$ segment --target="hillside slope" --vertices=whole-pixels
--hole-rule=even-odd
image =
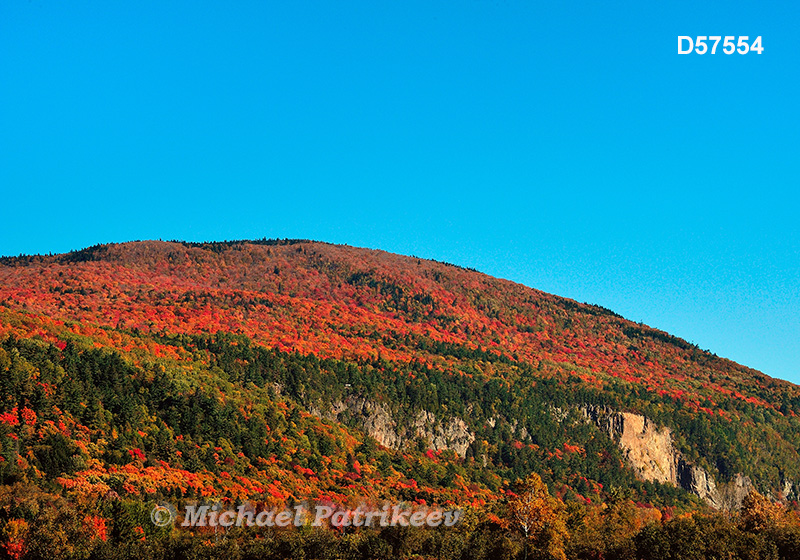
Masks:
[[[153,241],[99,246],[63,255],[0,259],[0,355],[3,443],[0,473],[7,480],[27,479],[79,492],[147,494],[265,496],[280,500],[317,496],[397,496],[426,501],[491,501],[514,479],[536,470],[560,497],[588,502],[606,500],[610,488],[629,488],[640,501],[664,507],[692,503],[695,495],[714,508],[736,508],[752,485],[778,499],[795,500],[800,473],[800,388],[711,354],[666,333],[629,321],[602,307],[582,304],[452,265],[382,252],[308,241],[264,241],[203,244]]]

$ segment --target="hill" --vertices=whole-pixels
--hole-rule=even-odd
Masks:
[[[35,488],[78,504],[143,504],[158,498],[180,503],[195,499],[257,500],[267,504],[288,504],[308,499],[345,503],[357,500],[404,500],[421,504],[457,504],[490,512],[514,495],[513,482],[536,471],[557,499],[589,509],[627,501],[640,521],[684,511],[737,510],[752,489],[791,506],[800,480],[800,388],[716,356],[667,333],[628,321],[607,309],[562,298],[451,264],[299,239],[217,243],[141,242],[97,246],[68,254],[0,259],[0,482],[9,487]],[[125,541],[125,531],[156,531],[145,523],[126,528],[116,523],[117,538]]]

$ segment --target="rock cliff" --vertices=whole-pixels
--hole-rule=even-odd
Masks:
[[[729,483],[720,484],[702,467],[687,461],[673,443],[673,435],[670,428],[657,425],[645,416],[628,412],[619,412],[604,406],[584,405],[578,409],[584,419],[594,424],[616,442],[636,475],[641,480],[673,485],[694,494],[716,509],[737,510],[754,486],[748,477],[738,473]],[[349,423],[357,426],[383,446],[398,449],[418,438],[423,438],[434,451],[451,450],[463,458],[476,436],[462,419],[457,417],[441,418],[426,409],[401,422],[386,405],[362,397],[352,396],[344,400],[336,401],[327,409],[311,408],[312,413],[332,421]],[[788,498],[794,489],[792,482],[786,480],[781,498]],[[553,413],[559,421],[565,421],[568,415],[565,411],[553,407]],[[491,417],[487,422],[491,426],[497,420]],[[517,423],[513,422],[514,430],[517,433]]]
[[[643,416],[625,412],[621,413],[602,407],[587,406],[582,409],[585,416],[616,441],[639,477],[643,480],[674,484],[677,479],[675,458],[676,454],[672,441],[672,435],[669,428],[660,428]]]
[[[607,407],[590,405],[584,405],[580,410],[584,417],[595,424],[617,443],[637,476],[642,480],[670,484],[684,489],[698,496],[715,509],[737,510],[753,487],[750,478],[738,473],[730,483],[718,485],[712,476],[703,468],[687,461],[674,446],[672,432],[668,427],[659,427],[647,418],[638,414],[615,411]],[[784,487],[791,492],[792,484],[788,480]]]
[[[337,422],[349,420],[382,445],[389,448],[398,449],[415,438],[422,438],[428,442],[433,451],[451,450],[461,457],[465,457],[468,448],[475,439],[474,433],[470,431],[463,419],[456,417],[441,419],[431,412],[423,410],[417,413],[410,422],[400,423],[386,406],[368,399],[357,397],[351,397],[341,401],[335,401],[329,410],[322,410],[312,407],[311,412],[316,415]]]

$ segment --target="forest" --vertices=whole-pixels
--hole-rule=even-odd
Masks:
[[[717,357],[673,336],[627,320],[601,307],[574,302],[443,263],[305,241],[264,241],[252,243],[194,244],[148,242],[91,248],[74,254],[4,259],[0,265],[0,554],[8,558],[498,558],[799,558],[800,538],[796,485],[800,478],[799,388]],[[350,506],[391,503],[462,509],[458,527],[396,527],[204,528],[158,527],[150,517],[155,506],[166,503],[180,512],[188,504],[255,504],[261,507],[289,507],[306,501]],[[753,486],[737,507],[718,509],[680,485],[643,478],[612,434],[586,418],[587,407],[637,414],[674,435],[674,446],[685,462],[703,469],[721,489],[746,477]]]

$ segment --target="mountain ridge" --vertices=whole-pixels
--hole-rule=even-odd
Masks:
[[[608,434],[608,443],[597,443],[603,432],[557,418],[545,402],[566,411],[591,404],[639,417],[673,433],[672,443],[684,463],[721,487],[747,478],[763,491],[785,500],[793,499],[800,474],[797,436],[800,387],[708,353],[668,333],[628,320],[605,308],[564,298],[456,265],[367,249],[303,240],[264,240],[209,243],[148,241],[100,245],[59,255],[0,258],[0,338],[37,339],[61,347],[67,331],[87,329],[84,339],[131,360],[136,352],[188,361],[194,369],[217,364],[206,375],[235,383],[228,389],[248,394],[244,381],[281,389],[271,400],[285,398],[305,414],[316,407],[316,416],[367,435],[380,417],[387,442],[398,441],[397,453],[440,453],[449,449],[448,439],[458,438],[458,451],[448,464],[467,469],[458,476],[490,489],[499,487],[467,466],[474,463],[502,481],[539,469],[549,485],[564,484],[572,495],[582,495],[600,481],[650,481],[625,465],[631,454]],[[676,499],[664,483],[691,488],[699,485],[692,474],[683,485],[677,475],[639,488],[658,501]],[[303,370],[290,379],[275,372],[242,370],[244,364],[277,363]],[[314,360],[321,360],[336,381],[331,387],[320,384]],[[321,461],[285,460],[280,467],[310,469]],[[348,398],[373,403],[357,413],[344,404]],[[390,435],[391,426],[417,426],[405,436]],[[598,461],[584,451],[589,445],[601,445]],[[163,421],[177,434],[181,430],[164,416]]]
[[[330,247],[359,252],[363,251],[389,258],[429,263],[476,274],[493,282],[506,283],[514,289],[529,290],[535,294],[549,298],[557,298],[563,306],[590,314],[607,315],[623,320],[627,328],[634,330],[641,329],[645,332],[644,336],[658,338],[685,349],[697,350],[709,359],[717,359],[726,361],[755,375],[768,376],[762,372],[721,357],[706,350],[700,350],[697,345],[653,327],[626,319],[613,311],[595,304],[585,303],[541,291],[512,280],[497,278],[476,270],[458,265],[414,256],[397,255],[377,249],[368,249],[301,239],[263,239],[254,241],[242,240],[219,242],[147,241],[102,244],[83,249],[55,255],[30,255],[0,258],[0,265],[15,267],[47,263],[72,264],[82,262],[123,262],[135,254],[114,253],[115,250],[137,248],[146,249],[138,253],[151,253],[156,247],[160,248],[162,253],[168,248],[173,255],[175,249],[181,248],[210,250],[215,253],[247,246],[272,247],[289,247],[301,245]],[[784,383],[792,383],[776,378],[768,378]]]

